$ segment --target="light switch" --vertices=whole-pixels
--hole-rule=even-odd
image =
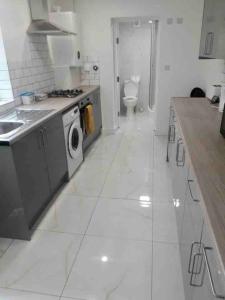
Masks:
[[[183,24],[184,21],[182,17],[178,17],[177,20],[177,24]]]
[[[173,18],[168,18],[167,20],[167,24],[170,25],[174,24],[173,23]]]
[[[171,70],[171,66],[169,65],[165,65],[164,70],[166,71],[170,71]]]

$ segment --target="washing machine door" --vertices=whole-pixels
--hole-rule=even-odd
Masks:
[[[79,124],[76,123],[78,122],[74,122],[71,126],[69,130],[68,143],[68,147],[69,153],[72,158],[75,158],[78,152],[82,150],[82,146],[83,136],[81,128]]]

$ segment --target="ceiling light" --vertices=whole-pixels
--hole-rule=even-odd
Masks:
[[[149,20],[148,23],[151,24],[154,22],[151,20]]]

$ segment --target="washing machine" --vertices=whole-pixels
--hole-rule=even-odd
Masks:
[[[83,135],[80,123],[80,114],[78,106],[75,106],[63,114],[63,120],[64,128],[65,140],[67,156],[69,178],[73,177],[72,176],[78,168],[83,161],[83,151],[82,147],[83,141]]]

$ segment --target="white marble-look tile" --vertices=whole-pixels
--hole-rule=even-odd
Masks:
[[[154,136],[154,165],[155,169],[159,169],[159,168],[167,166],[169,164],[166,162],[167,150],[167,141],[168,137],[166,136]]]
[[[106,179],[106,181],[101,194],[102,197],[117,198],[130,199],[139,200],[143,196],[148,196],[151,200],[152,196],[153,184],[153,176],[152,171],[150,171],[148,167],[144,168],[143,167],[137,168],[132,166],[128,166],[121,164],[120,166],[117,164],[113,165]]]
[[[3,300],[59,300],[59,297],[52,296],[46,295],[36,294],[28,292],[21,291],[17,290],[5,289],[0,288],[0,299]]]
[[[98,140],[90,147],[87,154],[87,158],[94,159],[100,159],[104,160],[112,161],[115,156],[123,137],[123,134],[119,132],[115,133],[117,134],[111,134],[105,135],[107,134],[102,134]]]
[[[153,180],[153,202],[156,203],[165,203],[163,202],[169,203],[173,202],[172,182],[171,176],[171,171],[168,166],[164,166],[166,167],[161,167],[157,170],[154,171]]]
[[[88,228],[87,234],[92,235],[98,235],[107,237],[128,238],[142,240],[152,240],[152,203],[149,201],[135,201],[111,199],[101,199],[98,204],[91,220],[91,222]]]
[[[79,234],[83,234],[85,233],[98,199],[96,198],[80,197],[68,195],[61,195],[52,206],[42,220],[37,229],[59,232]]]
[[[67,194],[68,195],[85,196],[96,197],[100,194],[104,184],[106,176],[112,163],[107,160],[97,159],[91,159],[89,160],[85,160],[83,164],[77,172],[71,179],[70,181],[65,187],[62,193],[63,195]]]
[[[152,294],[152,300],[160,300],[164,299],[171,300],[185,300],[184,293],[182,278],[182,273],[180,261],[179,246],[175,244],[157,243],[153,243],[153,271]]]
[[[14,241],[8,250],[0,260],[0,287],[5,288],[12,288],[27,291],[47,294],[59,296],[62,291],[71,267],[80,245],[81,240],[81,236],[77,236],[61,233],[56,233],[44,231],[36,231],[30,242],[20,241]]]
[[[6,252],[10,245],[11,245],[12,241],[11,239],[0,238],[0,257]]]
[[[153,202],[153,241],[168,242],[174,243],[178,243],[178,236],[176,218],[175,212],[175,208],[173,203],[162,203],[154,204]]]
[[[84,241],[64,291],[63,296],[67,297],[80,298],[86,300],[98,299],[99,300],[104,300],[108,299],[113,300],[151,300],[151,287],[152,243],[150,242],[111,239],[95,237],[86,237]]]

